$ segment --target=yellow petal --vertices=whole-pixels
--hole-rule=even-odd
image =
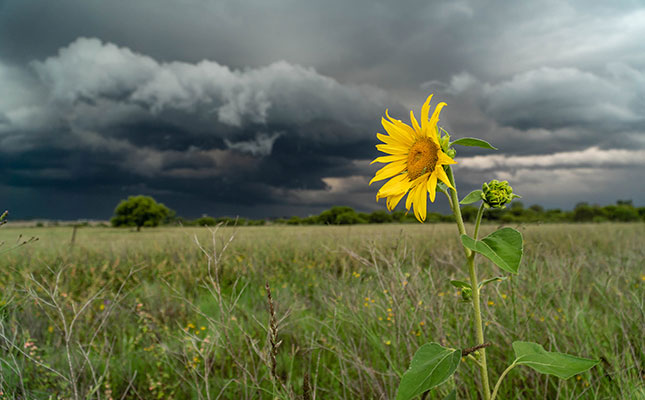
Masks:
[[[415,135],[413,129],[409,126],[400,121],[396,120],[393,120],[388,116],[392,120],[389,121],[382,117],[382,124],[390,136],[394,137],[407,145],[411,146],[414,142]],[[387,116],[387,110],[386,113]]]
[[[403,161],[407,160],[408,156],[404,154],[401,155],[399,154],[395,155],[383,156],[377,158],[370,163],[370,164],[379,163],[387,163],[399,161]]]
[[[440,150],[438,153],[438,159],[437,164],[447,165],[450,164],[457,164],[457,161],[456,161]]]
[[[406,200],[406,207],[408,211],[414,199],[414,194],[418,188],[418,186],[425,182],[428,178],[429,174],[427,173],[423,175],[410,182],[410,187],[411,192]]]
[[[429,177],[427,185],[427,191],[429,195],[431,202],[435,201],[436,192],[437,180],[437,174],[433,174]]]
[[[426,218],[427,210],[427,191],[425,185],[418,185],[415,202],[414,208],[415,210],[415,214],[420,222],[424,222]]]
[[[391,144],[395,145],[408,147],[410,146],[407,142],[403,141],[398,138],[394,136],[389,135],[385,135],[378,133],[377,134],[377,138],[383,142],[387,144]]]
[[[392,124],[405,133],[405,135],[411,138],[414,138],[416,134],[413,128],[410,126],[402,122],[401,120],[395,119],[389,116],[388,111],[386,108],[386,115],[390,122]]]
[[[377,150],[389,154],[398,155],[402,154],[406,154],[410,151],[408,147],[399,146],[388,144],[378,144],[380,145],[376,145]]]
[[[402,191],[405,192],[406,186],[406,181],[409,181],[406,174],[402,174],[395,176],[387,182],[379,189],[377,199],[387,197],[394,194],[398,194]]]
[[[421,126],[423,133],[427,132],[427,129],[429,125],[428,123],[430,102],[434,94],[430,94],[423,105],[421,111]]]
[[[434,126],[438,123],[439,119],[439,115],[443,107],[447,105],[445,102],[440,102],[436,107],[434,111],[429,123],[429,127],[433,127]]]
[[[388,197],[387,202],[387,207],[389,211],[392,211],[397,206],[401,199],[405,196],[406,192],[401,193],[401,194]]]
[[[421,130],[417,121],[415,117],[414,116],[413,111],[410,111],[410,117],[412,125],[416,133],[415,136],[418,137],[421,132]]]
[[[406,167],[406,163],[390,163],[385,166],[376,172],[375,177],[369,182],[370,186],[373,182],[389,178],[395,175],[399,174],[404,171]]]
[[[441,146],[439,142],[439,138],[437,133],[438,131],[436,124],[433,128],[430,124],[428,127],[427,132],[425,132],[425,136],[429,138],[440,148],[441,148]]]
[[[432,175],[436,174],[437,178],[447,185],[451,189],[455,190],[450,181],[442,166],[437,166],[437,167]]]

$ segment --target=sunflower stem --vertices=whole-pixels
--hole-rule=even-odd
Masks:
[[[484,344],[484,338],[480,304],[480,294],[474,260],[476,254],[464,246],[470,278],[473,299],[472,300],[475,320],[476,339],[478,345]],[[454,189],[450,190],[453,205],[452,209],[455,216],[458,228],[460,234],[466,234],[465,228],[459,204],[458,195],[454,178],[451,167],[448,167],[446,173]],[[484,395],[484,400],[489,400],[491,398],[486,359],[486,352],[484,347],[478,351],[480,369]],[[478,213],[475,229],[475,235],[478,234],[479,227],[483,213],[483,204]]]
[[[485,207],[483,201],[481,205],[480,205],[476,219],[475,227],[473,237],[477,241],[478,237],[480,225]]]

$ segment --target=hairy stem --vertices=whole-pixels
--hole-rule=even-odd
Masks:
[[[475,320],[476,338],[478,346],[484,344],[483,326],[481,315],[479,289],[477,277],[474,263],[475,253],[464,247],[466,254],[473,299],[472,300]],[[449,166],[446,172],[451,183],[455,189],[450,191],[453,207],[453,212],[455,216],[460,235],[466,233],[464,224],[460,209],[457,190],[452,170]],[[487,368],[485,348],[478,350],[480,369],[483,387],[484,397],[485,400],[491,400],[490,387]],[[480,223],[483,212],[483,205],[478,213],[475,230],[477,235]]]
[[[480,225],[485,207],[483,201],[481,205],[480,205],[476,219],[476,222],[473,237],[476,241],[477,240],[479,232]]]
[[[493,400],[496,398],[497,394],[498,391],[502,381],[504,378],[517,364],[516,365],[515,362],[505,369],[499,378],[494,388],[492,395],[491,400]]]

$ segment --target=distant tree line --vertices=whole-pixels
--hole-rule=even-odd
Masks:
[[[492,222],[509,223],[606,222],[630,222],[645,221],[645,207],[634,207],[631,200],[619,200],[615,205],[601,206],[578,203],[572,211],[564,211],[560,209],[553,209],[545,210],[541,205],[533,205],[527,208],[519,201],[515,201],[507,209],[489,209],[484,213],[483,220]],[[388,212],[384,210],[375,211],[371,213],[357,212],[353,208],[345,206],[335,206],[317,215],[302,217],[293,216],[288,218],[279,218],[268,221],[264,220],[236,219],[226,217],[216,218],[206,216],[191,221],[182,219],[182,224],[186,226],[212,226],[222,223],[229,225],[264,225],[268,222],[274,224],[299,225],[343,225],[366,224],[399,223],[418,223],[413,214],[400,211]],[[428,212],[427,223],[453,222],[455,217],[451,214],[446,215],[434,212]],[[463,206],[462,215],[466,222],[474,222],[479,208],[475,206]]]
[[[174,211],[146,196],[136,196],[123,201],[117,207],[112,221],[113,226],[131,226],[137,228],[160,225],[206,226],[226,225],[245,226],[258,226],[267,224],[304,225],[343,225],[397,223],[417,223],[413,214],[398,210],[393,212],[378,210],[371,213],[358,212],[348,206],[335,206],[317,215],[302,217],[295,216],[268,220],[262,219],[258,220],[241,218],[203,216],[193,220],[176,216]],[[602,206],[579,202],[571,212],[555,209],[545,210],[541,205],[531,205],[527,209],[521,201],[514,201],[507,209],[488,209],[483,216],[484,221],[504,223],[613,222],[626,222],[645,221],[645,207],[634,207],[632,200],[620,200],[614,205]],[[453,214],[444,215],[436,212],[429,212],[427,218],[428,223],[454,222]],[[462,216],[466,222],[474,222],[479,207],[468,205],[462,208]]]

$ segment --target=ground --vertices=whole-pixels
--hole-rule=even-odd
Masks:
[[[393,398],[399,381],[417,347],[431,341],[459,349],[476,345],[470,325],[472,310],[448,280],[466,278],[455,225],[415,224],[407,225],[225,227],[213,232],[206,228],[154,228],[141,230],[89,227],[79,228],[72,245],[72,227],[1,227],[0,258],[0,398],[222,398],[226,399],[285,398],[352,399]],[[546,349],[602,360],[593,370],[565,381],[516,367],[502,384],[500,399],[589,399],[644,398],[645,345],[641,337],[645,320],[644,224],[514,225],[525,237],[525,255],[518,275],[485,288],[482,300],[492,384],[511,361],[513,340],[540,342]],[[427,397],[440,400],[456,383],[459,399],[477,399],[478,370],[466,358],[454,377]],[[484,259],[479,259],[479,277],[505,275]],[[22,239],[37,236],[39,240],[7,252],[22,233]],[[269,329],[271,315],[265,284],[269,284],[273,301],[274,330]],[[482,227],[484,233],[498,228],[491,225]]]

